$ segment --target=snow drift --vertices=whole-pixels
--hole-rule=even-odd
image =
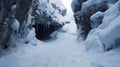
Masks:
[[[106,1],[108,0],[89,0],[87,1],[82,3],[81,6],[82,6],[80,10],[80,7],[79,10],[74,14],[76,21],[77,26],[78,24],[78,30],[81,30],[79,35],[78,34],[79,38],[81,36],[85,38],[86,35],[85,43],[84,41],[85,45],[87,51],[93,51],[102,52],[107,51],[111,49],[119,47],[120,39],[120,30],[119,32],[120,25],[119,21],[120,17],[119,18],[120,14],[120,9],[119,4],[120,6],[120,1],[116,0],[112,1],[113,0]],[[88,33],[88,35],[83,34],[84,32]],[[77,8],[78,7],[74,7],[73,9]],[[89,30],[86,29],[90,28],[89,29]],[[77,2],[76,5],[78,4]],[[102,8],[105,7],[107,8]],[[82,32],[82,35],[80,35],[81,34]]]

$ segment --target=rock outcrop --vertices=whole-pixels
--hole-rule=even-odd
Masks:
[[[94,14],[99,11],[104,12],[109,8],[109,3],[113,4],[113,3],[117,1],[117,0],[113,2],[113,1],[102,0],[102,1],[89,0],[85,2],[80,0],[79,0],[78,1],[76,4],[77,5],[71,5],[74,6],[73,11],[74,11],[74,15],[78,30],[81,30],[80,35],[79,33],[78,38],[82,36],[83,40],[85,40],[87,38],[88,34],[92,28],[91,24],[90,21],[91,23],[90,17]],[[82,2],[78,3],[80,1]],[[74,1],[73,2],[74,4]]]
[[[120,33],[119,35],[120,31],[119,32],[120,24],[120,12],[119,8],[120,2],[119,0],[89,0],[87,1],[82,3],[82,8],[80,10],[76,11],[74,15],[75,17],[76,23],[78,27],[78,30],[80,30],[80,34],[77,36],[80,37],[84,38],[85,41],[84,42],[86,50],[86,51],[103,52],[108,51],[112,49],[120,47]]]
[[[26,25],[24,24],[28,23],[26,21],[28,16],[28,12],[32,3],[32,0],[1,0],[0,3],[0,46],[1,46],[0,48],[3,49],[7,48],[12,45],[14,44],[16,38],[18,38],[18,35],[22,35],[22,33],[26,33],[22,31],[24,30],[23,29],[25,30]],[[20,37],[22,36],[19,36]]]
[[[49,2],[46,0],[42,1],[44,0],[34,0],[34,5],[31,7],[33,7],[33,11],[32,15],[34,16],[33,20],[35,23],[34,28],[35,26],[36,32],[36,37],[41,40],[49,39],[51,34],[55,31],[62,27],[64,25],[60,22],[60,18],[66,14],[66,8],[64,7],[59,6],[59,4],[60,2],[61,4],[61,0],[59,3],[56,2],[53,2],[49,1]]]
[[[55,31],[59,29],[59,28],[63,26],[63,25],[58,18],[60,18],[66,14],[66,8],[62,6],[63,7],[58,7],[56,3],[50,3],[49,0],[0,0],[0,49],[5,49],[11,46],[15,46],[15,41],[19,39],[27,39],[24,42],[29,42],[28,40],[32,39],[33,38],[28,39],[25,38],[28,37],[30,31],[34,29],[32,28],[35,28],[36,37],[41,40],[43,40],[49,38],[50,34],[51,34]],[[33,36],[32,34],[31,37]],[[53,5],[54,4],[56,5]]]

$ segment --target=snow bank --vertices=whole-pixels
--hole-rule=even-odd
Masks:
[[[100,25],[100,28],[105,29],[103,28],[107,27],[110,23],[111,22],[116,18],[118,17],[120,13],[119,8],[120,2],[118,2],[115,4],[109,9],[104,13],[103,23]]]
[[[99,37],[100,37],[100,39],[105,46],[106,51],[108,49],[116,47],[116,45],[119,45],[120,43],[118,41],[120,41],[120,30],[119,29],[120,29],[120,22],[119,21],[120,21],[120,16],[118,17],[110,23],[111,24],[100,32]],[[118,46],[117,47],[118,47]]]
[[[108,2],[105,0],[87,0],[87,1],[82,3],[82,10],[83,10],[90,7],[92,4],[94,6],[96,4]]]
[[[105,51],[118,47],[120,43],[119,44],[120,40],[120,36],[119,32],[120,34],[119,28],[120,30],[120,21],[119,23],[120,19],[120,12],[118,7],[120,4],[120,2],[117,2],[117,3],[113,5],[110,9],[107,10],[104,14],[103,22],[102,23],[98,28],[91,30],[85,42],[86,48],[86,50],[90,50],[95,51],[97,50],[98,52],[102,51],[101,52]],[[92,17],[95,18],[93,16],[95,15],[91,16],[91,19],[93,18]],[[95,21],[94,19],[93,20]]]

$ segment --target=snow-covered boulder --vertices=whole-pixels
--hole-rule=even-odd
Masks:
[[[97,12],[90,17],[91,23],[92,24],[90,24],[92,28],[96,28],[101,24],[104,17],[104,13],[99,11]]]
[[[95,2],[91,0],[87,0],[89,1],[84,2],[82,5],[81,11],[77,11],[74,15],[76,23],[78,27],[78,30],[83,30],[80,32],[82,33],[77,36],[79,37],[83,36],[81,37],[85,40],[89,32],[92,28],[90,22],[90,17],[95,13],[98,11],[99,11],[103,12],[108,9],[108,6],[106,1]],[[80,29],[79,26],[82,26]]]
[[[78,37],[82,37],[81,36],[85,39],[86,39],[84,43],[87,51],[91,50],[89,51],[94,51],[103,52],[111,49],[114,48],[118,47],[120,43],[120,37],[119,32],[120,34],[119,28],[120,30],[119,26],[120,28],[119,20],[120,22],[119,18],[120,14],[120,9],[119,4],[120,6],[120,1],[116,0],[88,0],[84,2],[82,0],[82,4],[81,5],[80,0],[73,0],[73,4],[72,7],[74,8],[72,8],[74,12],[75,22],[76,20],[77,27],[79,31]],[[77,7],[77,12],[76,10]]]
[[[103,44],[105,48],[105,50],[108,50],[113,48],[118,47],[118,44],[120,47],[120,29],[119,31],[120,27],[120,21],[119,23],[120,20],[120,16],[116,18],[116,19],[111,22],[109,26],[102,30],[98,36],[99,36],[100,40]]]
[[[104,15],[103,22],[100,26],[99,28],[103,29],[107,27],[108,27],[108,26],[110,23],[111,22],[116,18],[119,16],[120,12],[119,8],[120,2],[115,3],[112,7],[111,5],[111,9],[110,7],[107,11],[105,11]]]
[[[88,51],[99,52],[100,53],[105,51],[105,49],[102,42],[100,40],[98,36],[94,35],[95,36],[88,36],[88,37],[85,42],[84,41],[86,51]],[[94,47],[93,45],[94,43]]]
[[[50,0],[51,5],[55,8],[53,9],[57,9],[62,16],[65,16],[67,11],[66,7],[64,5],[61,0]]]
[[[112,5],[119,0],[111,1],[113,0],[86,0],[88,1],[82,0],[73,0],[72,6],[73,12],[74,10],[74,15],[76,23],[77,24],[78,30],[83,30],[79,33],[81,34],[78,34],[78,38],[79,37],[83,36],[81,37],[85,40],[87,37],[91,29],[95,28],[94,27],[98,27],[102,22],[102,17],[103,19],[102,13],[101,16],[102,16],[100,19],[100,15],[99,16],[99,20],[101,21],[97,22],[93,19],[96,19],[96,21],[98,17],[97,16],[93,18],[92,16],[91,18],[92,14],[94,16],[93,14],[94,14],[99,11],[101,12],[105,12],[109,7],[110,9],[110,5]],[[95,26],[92,24],[93,23],[97,26]],[[89,22],[91,22],[91,21],[92,20],[92,23]],[[97,14],[101,14],[99,13],[98,13]]]
[[[92,51],[90,50],[100,52],[107,51],[111,49],[116,48],[120,46],[120,36],[119,32],[120,34],[119,28],[120,30],[120,21],[119,23],[120,19],[119,20],[120,17],[120,16],[118,17],[113,21],[111,22],[109,26],[104,29],[98,29],[98,28],[91,31],[87,38],[85,42],[85,46],[87,51]]]
[[[119,1],[112,6],[106,11],[104,12],[104,16],[103,21],[101,25],[95,29],[91,30],[89,34],[88,35],[87,40],[86,38],[85,44],[86,50],[90,51],[88,50],[93,50],[93,51],[97,49],[97,51],[101,51],[102,48],[103,50],[103,51],[107,51],[114,48],[118,48],[120,45],[120,36],[119,32],[120,34],[119,28],[120,30],[120,21],[119,23],[120,19],[120,13],[119,9],[120,1]],[[96,40],[99,40],[99,43],[98,41],[96,45],[96,42],[95,44]],[[96,38],[97,36],[97,39]],[[101,46],[102,44],[102,47]],[[92,48],[93,47],[95,48]]]

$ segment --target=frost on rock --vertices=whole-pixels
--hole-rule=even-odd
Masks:
[[[36,34],[36,37],[41,40],[49,39],[51,34],[63,26],[62,22],[60,20],[64,15],[62,14],[66,14],[66,9],[63,4],[62,4],[60,0],[52,0],[54,1],[50,0],[49,2],[46,0],[42,1],[44,0],[34,0],[34,5],[32,5],[32,8],[34,8],[32,14],[32,15],[36,15],[35,16],[33,19],[35,23],[34,28],[35,26],[36,32],[35,30]],[[64,6],[59,6],[62,5]]]
[[[73,0],[73,4],[76,3],[76,4],[71,6],[75,6],[73,8],[75,20],[77,25],[78,30],[83,30],[79,33],[81,34],[78,34],[78,38],[81,37],[85,40],[87,37],[91,29],[92,31],[92,29],[97,27],[100,26],[101,23],[104,23],[104,19],[103,21],[104,16],[102,13],[107,12],[105,11],[113,6],[112,5],[116,3],[118,0],[113,0],[115,1],[109,0],[86,0],[88,1],[82,0]],[[99,17],[96,15],[100,14]],[[76,5],[78,4],[79,2],[79,5]],[[111,7],[109,6],[110,4],[111,6]],[[77,3],[75,2],[78,1]],[[97,17],[92,17],[95,16]],[[115,8],[117,8],[116,6]],[[103,12],[101,13],[99,12]],[[81,26],[83,27],[80,27]]]
[[[92,28],[90,22],[90,17],[95,13],[98,11],[104,12],[105,11],[108,9],[108,6],[106,1],[98,1],[97,3],[97,0],[95,2],[91,0],[89,0],[87,1],[82,3],[81,5],[81,10],[80,8],[79,6],[80,11],[79,9],[76,13],[75,11],[74,14],[75,19],[78,29],[78,30],[82,30],[81,34],[78,35],[78,37],[81,37],[81,35],[84,40],[85,40],[89,32]],[[79,27],[82,26],[82,28]]]
[[[103,51],[107,51],[113,49],[114,48],[118,48],[120,45],[120,36],[119,32],[120,34],[119,28],[120,30],[120,21],[119,23],[120,19],[120,12],[118,6],[120,5],[120,1],[119,1],[112,6],[108,10],[104,12],[104,17],[101,25],[95,29],[91,30],[90,33],[89,33],[87,38],[85,42],[86,46],[87,51],[88,50],[92,50],[97,49],[99,48],[100,50],[103,49]],[[97,39],[93,39],[97,37],[99,41],[101,43],[97,46],[98,45],[94,43],[92,42],[95,42]],[[90,47],[95,47],[96,46],[98,47],[94,48],[94,49]],[[100,47],[102,44],[102,48]]]
[[[107,27],[108,27],[108,26],[110,23],[111,22],[116,18],[119,16],[120,12],[119,8],[120,2],[115,3],[112,7],[111,5],[111,9],[110,7],[107,11],[105,11],[104,15],[103,22],[100,26],[101,29],[103,29]]]
[[[53,8],[57,9],[62,16],[65,16],[66,14],[67,9],[66,8],[62,2],[61,0],[50,0],[50,2],[53,7]]]
[[[26,23],[27,23],[26,21],[28,16],[27,15],[27,14],[32,3],[32,0],[19,0],[19,2],[16,0],[4,0],[6,1],[1,0],[0,3],[0,38],[1,36],[0,40],[0,44],[1,48],[0,49],[6,49],[13,45],[15,46],[15,41],[16,43],[17,39],[22,38],[22,37],[27,30],[24,28],[30,29],[26,27]],[[19,34],[19,38],[18,36]]]
[[[90,24],[92,28],[97,28],[101,23],[102,25],[102,21],[104,17],[104,13],[99,11],[97,12],[90,17],[91,23],[92,24]]]
[[[78,33],[78,38],[81,37],[85,40],[86,50],[89,51],[89,50],[94,51],[103,52],[117,47],[115,46],[118,46],[119,42],[119,29],[118,31],[119,25],[119,20],[117,19],[120,14],[120,9],[119,4],[120,6],[120,1],[116,0],[86,0],[88,1],[80,0],[73,0],[72,6],[73,12],[74,10],[74,15],[78,30],[79,30]]]
[[[80,5],[78,0],[73,0],[72,4],[71,5],[72,10],[75,12],[77,11],[78,8],[79,10],[81,9],[77,7],[81,6]]]
[[[71,4],[71,7],[74,13],[75,12],[76,14],[77,11],[81,11],[83,1],[84,2],[88,0],[73,0]]]
[[[11,26],[14,31],[18,31],[20,26],[19,21],[17,19],[13,19],[12,25]]]
[[[111,24],[100,32],[99,37],[102,42],[104,45],[106,50],[107,50],[118,47],[120,46],[120,33],[119,35],[120,31],[119,28],[120,30],[120,21],[119,23],[120,19],[120,16],[118,17],[110,23]]]

